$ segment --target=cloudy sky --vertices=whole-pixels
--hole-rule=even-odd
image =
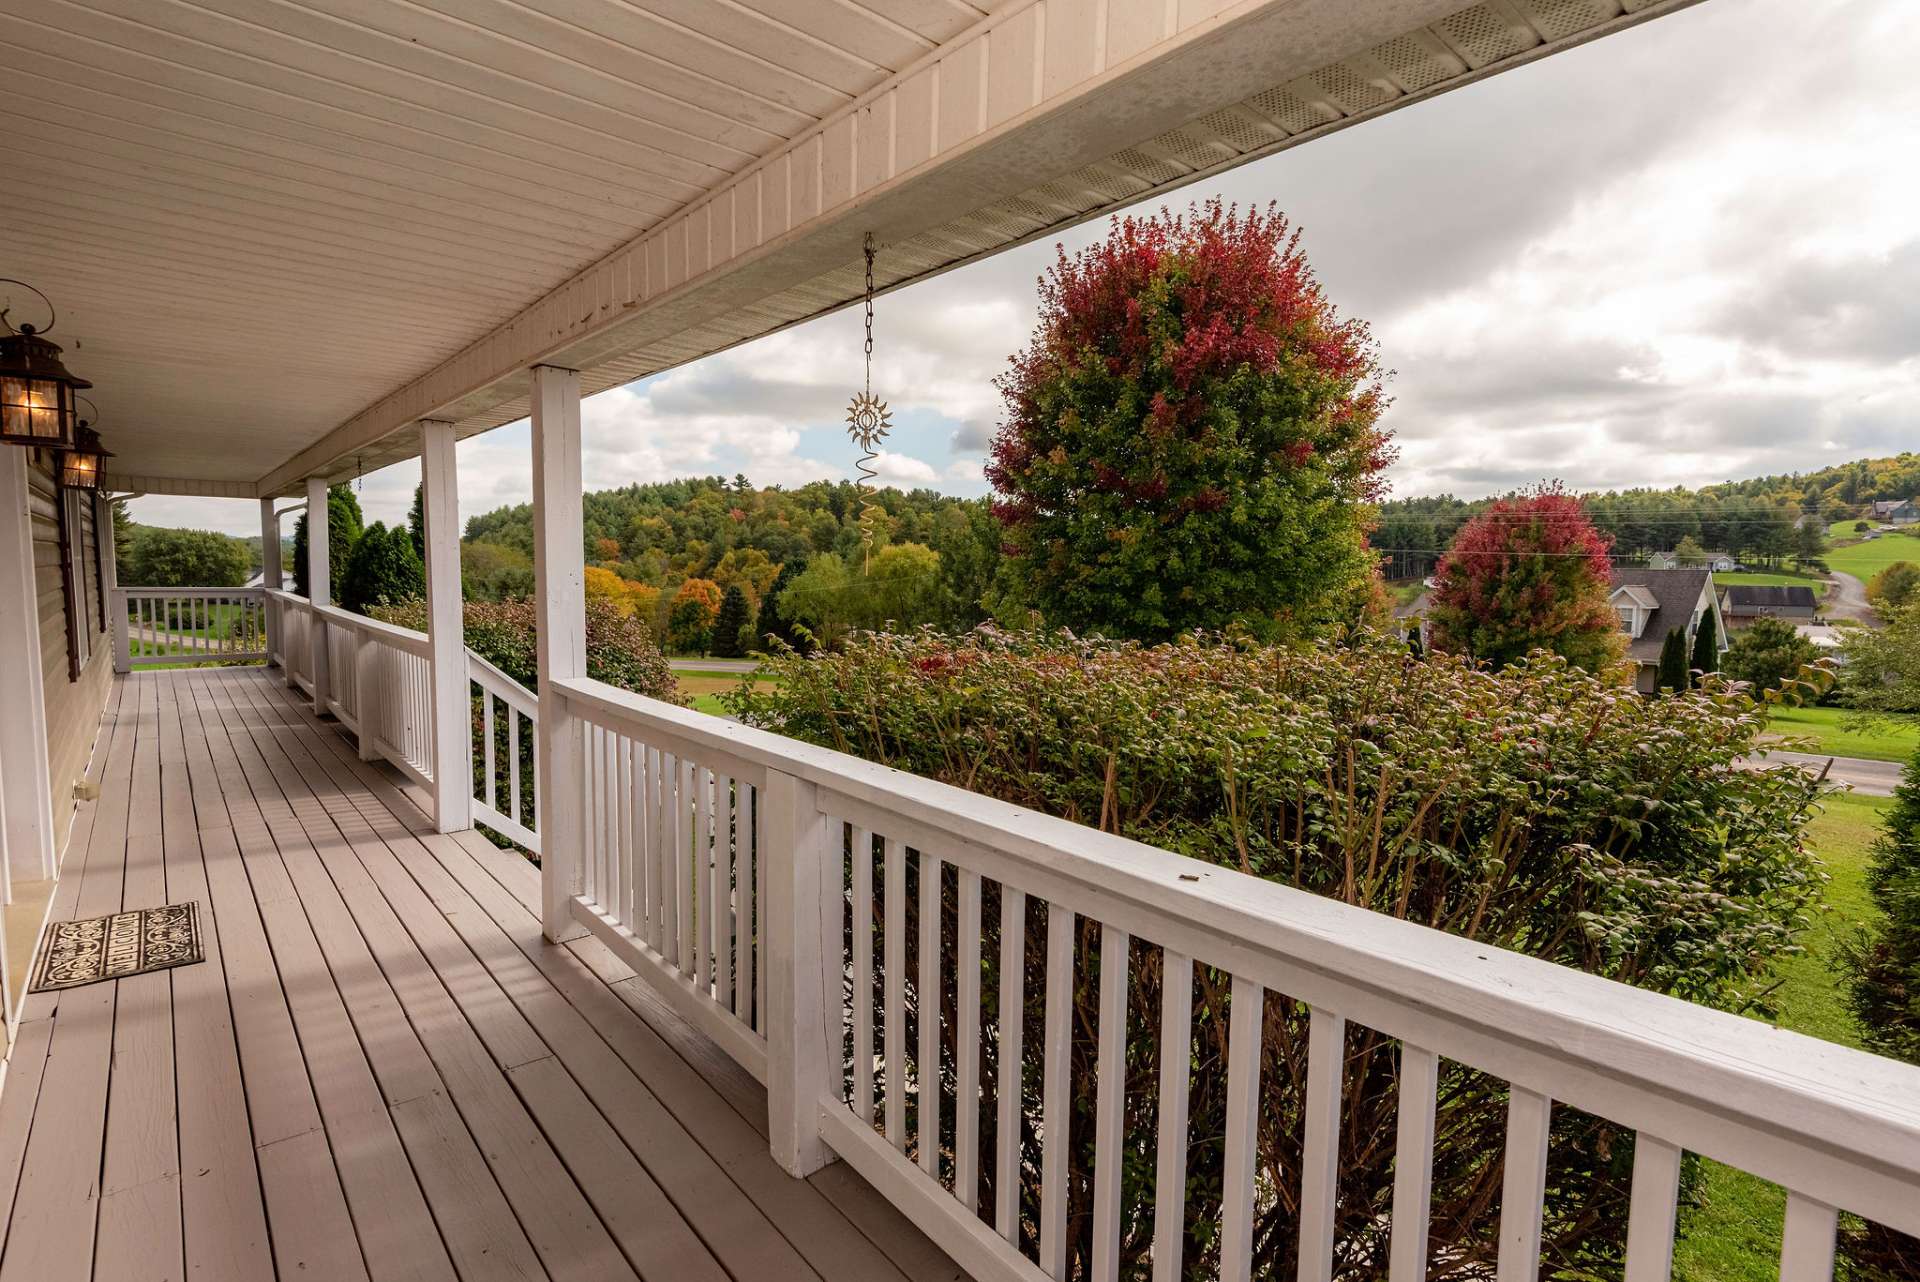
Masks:
[[[1699,6],[1169,194],[1173,206],[1214,194],[1242,202],[1276,201],[1304,231],[1304,246],[1336,303],[1372,324],[1394,375],[1389,419],[1402,453],[1391,475],[1393,493],[1480,495],[1553,475],[1578,488],[1710,482],[1910,449],[1920,442],[1920,76],[1920,27],[1907,0],[1708,0]],[[593,398],[584,407],[586,471],[593,487],[743,471],[759,485],[851,475],[842,408],[860,379],[857,308]],[[1050,239],[884,297],[877,308],[876,385],[895,407],[896,429],[880,469],[890,483],[982,494],[981,457],[999,408],[990,381],[1031,330],[1035,279],[1055,253]],[[522,422],[460,445],[461,507],[470,514],[529,498],[528,429]],[[252,504],[150,497],[136,502],[138,520],[257,532]],[[361,498],[370,520],[402,518],[419,470],[412,461],[365,477]],[[1072,250],[1101,234],[1095,223],[1057,238]]]

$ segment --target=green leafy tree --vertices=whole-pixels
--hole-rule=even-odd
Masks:
[[[120,564],[119,581],[126,586],[161,587],[232,587],[246,583],[252,567],[252,557],[244,541],[218,532],[134,525],[127,560]]]
[[[1007,408],[986,471],[1015,571],[1046,618],[1079,631],[1146,639],[1235,624],[1260,637],[1313,637],[1345,621],[1369,592],[1375,559],[1365,544],[1381,473],[1392,453],[1380,426],[1383,374],[1365,324],[1340,318],[1316,281],[1291,228],[1277,210],[1242,212],[1213,201],[1182,216],[1115,219],[1104,242],[1058,260],[1041,285],[1038,324],[1030,344],[998,381]]]
[[[1864,713],[1920,713],[1920,600],[1883,611],[1883,628],[1849,628],[1841,647],[1841,699],[1850,707]]]
[[[529,555],[511,546],[487,542],[462,542],[461,549],[463,595],[466,599],[495,601],[530,596],[534,585],[533,564]]]
[[[1828,568],[1825,558],[1829,549],[1824,525],[1815,514],[1804,517],[1799,524],[1794,535],[1793,559],[1798,569],[1804,572],[1826,573]]]
[[[746,653],[745,636],[752,615],[746,595],[737,584],[725,589],[712,629],[712,654],[722,657],[741,657]]]
[[[1690,677],[1688,669],[1688,655],[1685,634],[1681,628],[1669,628],[1664,639],[1656,673],[1656,689],[1680,692],[1690,688]]]
[[[124,583],[124,569],[130,564],[132,557],[132,542],[136,530],[141,528],[133,519],[129,511],[130,495],[117,495],[110,500],[116,563],[123,571],[122,579]]]
[[[1867,595],[1877,606],[1898,608],[1920,599],[1920,566],[1912,562],[1900,561],[1887,566],[1876,574],[1866,587]]]
[[[390,529],[381,522],[376,522],[364,531],[349,555],[347,569],[342,582],[340,604],[344,609],[364,614],[376,605],[388,605],[423,596],[425,592],[424,570],[406,529],[397,526]]]
[[[802,652],[806,649],[805,638],[793,629],[791,622],[783,613],[781,603],[783,593],[802,572],[802,564],[799,558],[793,558],[783,563],[776,578],[762,599],[755,625],[755,648],[767,647],[771,639]]]
[[[1609,602],[1611,564],[1607,540],[1595,529],[1581,502],[1555,485],[1501,499],[1467,522],[1440,563],[1428,614],[1432,648],[1444,652],[1463,653],[1496,667],[1517,661],[1536,648],[1550,651],[1593,673],[1620,658],[1624,642],[1617,615]]]
[[[1920,751],[1908,762],[1870,853],[1867,887],[1881,915],[1843,944],[1841,956],[1849,1003],[1866,1046],[1877,1053],[1920,1065]],[[1842,1233],[1842,1253],[1861,1278],[1892,1281],[1920,1276],[1920,1240],[1868,1222],[1852,1222],[1849,1216]]]
[[[1706,551],[1694,536],[1688,535],[1680,539],[1674,550],[1674,555],[1678,564],[1683,567],[1697,567],[1705,564]]]
[[[926,545],[910,542],[889,545],[876,552],[866,573],[856,579],[855,612],[859,626],[878,629],[906,630],[934,621],[940,602],[940,556]]]
[[[722,600],[722,592],[718,585],[707,579],[691,578],[681,584],[671,601],[667,618],[667,635],[670,648],[683,653],[700,654],[708,652],[712,642],[713,629]]]
[[[1696,631],[1691,658],[1691,668],[1702,673],[1715,673],[1720,667],[1719,631],[1715,611],[1709,608],[1703,615]]]
[[[1819,656],[1817,648],[1797,632],[1793,625],[1776,618],[1762,617],[1734,633],[1731,645],[1724,657],[1723,669],[1728,678],[1748,683],[1756,695],[1785,688],[1796,679],[1802,668],[1815,662]]]
[[[838,554],[828,552],[817,554],[778,596],[781,616],[789,623],[804,627],[816,645],[836,648],[858,624],[859,602],[856,598],[857,586],[854,577]]]
[[[363,515],[350,486],[341,483],[328,490],[329,600],[341,602],[346,568],[353,547],[364,529]],[[303,511],[296,521],[294,531],[294,575],[293,590],[297,595],[311,596],[307,576],[308,516]]]
[[[416,557],[424,561],[424,523],[423,486],[417,484],[414,490],[409,511],[406,528],[412,542]]]

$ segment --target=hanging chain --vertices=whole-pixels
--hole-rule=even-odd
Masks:
[[[865,237],[864,247],[865,265],[865,349],[865,390],[871,395],[871,368],[874,343],[873,334],[875,287],[874,273],[875,251],[872,235],[869,231]]]
[[[864,238],[865,278],[864,303],[864,388],[849,404],[847,419],[849,434],[861,453],[855,467],[858,477],[858,490],[862,506],[859,523],[862,533],[863,569],[870,567],[871,551],[885,517],[884,509],[874,501],[876,473],[877,446],[890,430],[888,405],[874,396],[872,390],[872,367],[875,284],[874,271],[876,253],[871,232]]]

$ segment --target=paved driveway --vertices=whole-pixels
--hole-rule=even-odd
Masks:
[[[1853,619],[1869,626],[1878,627],[1881,621],[1867,599],[1864,583],[1856,576],[1844,572],[1834,571],[1829,575],[1833,586],[1827,599],[1820,608],[1820,613],[1827,618]]]
[[[1758,764],[1786,763],[1799,765],[1816,773],[1824,769],[1829,780],[1849,785],[1855,793],[1872,796],[1891,796],[1899,781],[1902,768],[1901,763],[1780,751],[1772,751],[1757,755],[1753,760]]]

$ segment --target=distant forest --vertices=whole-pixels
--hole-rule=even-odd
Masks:
[[[1768,476],[1698,488],[1636,489],[1581,494],[1598,528],[1613,537],[1615,558],[1631,561],[1670,550],[1689,537],[1706,551],[1724,552],[1747,561],[1775,565],[1795,554],[1796,528],[1803,516],[1829,523],[1860,514],[1875,500],[1907,499],[1920,494],[1920,454],[1908,452],[1894,457],[1849,462],[1811,473]],[[1428,576],[1460,527],[1492,500],[1463,500],[1445,495],[1384,502],[1371,544],[1383,553],[1383,572],[1390,580]]]
[[[740,590],[757,633],[761,608],[806,568],[816,572],[801,588],[812,603],[805,621],[819,633],[889,619],[908,627],[926,621],[965,628],[985,618],[999,562],[999,531],[983,500],[960,499],[928,490],[880,490],[872,500],[880,510],[872,525],[876,573],[884,564],[889,590],[872,600],[837,574],[859,568],[864,558],[860,495],[853,483],[816,482],[792,488],[753,486],[744,476],[689,479],[589,493],[582,500],[589,593],[608,593],[671,637],[673,608],[687,584]],[[501,598],[526,594],[532,587],[533,511],[525,504],[478,515],[467,521],[463,550],[463,576],[469,596]]]

